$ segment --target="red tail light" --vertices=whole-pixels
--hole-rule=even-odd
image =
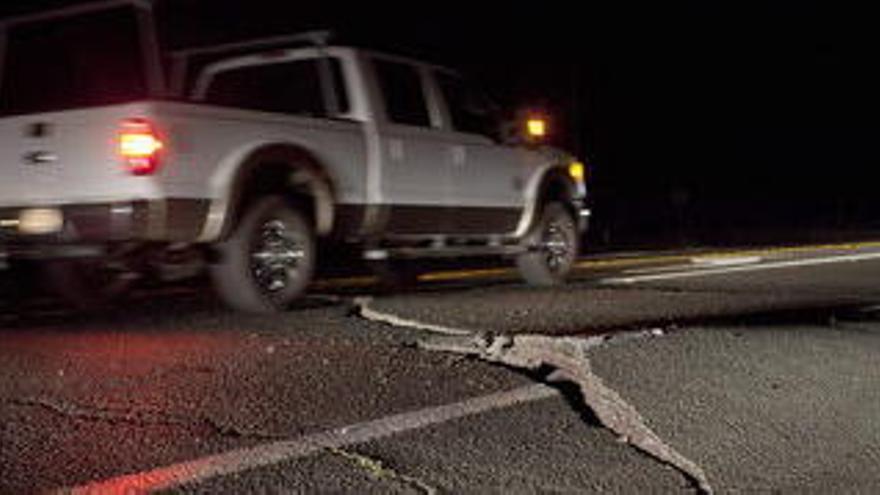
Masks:
[[[160,154],[163,147],[163,143],[148,120],[140,119],[130,119],[122,122],[119,135],[118,150],[127,170],[134,175],[150,175],[156,172],[160,163]]]

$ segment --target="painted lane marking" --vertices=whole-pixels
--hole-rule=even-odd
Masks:
[[[582,259],[575,264],[576,270],[588,270],[602,268],[616,268],[635,267],[657,263],[693,263],[693,259],[728,258],[744,258],[802,254],[814,252],[835,251],[852,251],[873,248],[880,248],[880,242],[872,241],[856,243],[825,244],[798,246],[784,246],[764,248],[709,252],[698,256],[670,253],[666,254],[645,252],[629,255],[625,253],[605,258]],[[456,270],[445,270],[423,274],[418,279],[423,282],[440,282],[516,275],[516,270],[512,268],[488,268],[484,269]],[[365,287],[377,284],[379,278],[372,276],[356,276],[352,277],[331,278],[315,281],[314,288],[321,290],[329,290],[346,287]],[[666,267],[632,268],[623,273],[642,273],[665,272],[679,267]]]
[[[70,488],[59,489],[56,493],[83,495],[88,494],[120,494],[141,493],[172,489],[188,484],[203,482],[216,477],[225,476],[303,458],[328,449],[337,449],[387,437],[397,434],[521,404],[533,402],[559,396],[558,390],[542,384],[536,384],[474,398],[455,403],[399,414],[309,435],[286,441],[280,441],[232,451],[175,464],[153,470],[127,475]]]
[[[710,267],[735,266],[759,263],[765,259],[759,256],[716,255],[706,255],[708,256],[692,257],[687,264],[678,263],[676,264],[653,267],[628,269],[622,272],[626,275],[643,275],[665,273],[678,273],[688,271],[693,271]]]
[[[742,272],[747,272],[767,270],[822,265],[839,263],[864,261],[880,259],[880,252],[867,253],[826,257],[763,263],[735,266],[693,270],[680,272],[651,274],[646,275],[623,277],[614,277],[602,279],[600,283],[612,285],[619,284],[632,284],[636,283],[687,278],[691,278]]]
[[[763,248],[708,252],[697,256],[679,253],[635,253],[631,255],[624,253],[605,258],[582,259],[575,264],[577,270],[587,270],[601,268],[616,268],[635,267],[657,263],[693,263],[693,259],[728,258],[741,258],[764,257],[784,255],[796,255],[834,251],[854,251],[875,248],[880,248],[880,240],[854,243],[824,244],[797,246],[782,246]],[[419,279],[426,282],[449,281],[485,278],[499,276],[514,276],[517,270],[510,268],[488,268],[471,270],[444,270],[421,275]],[[378,279],[372,276],[333,278],[316,281],[315,286],[320,289],[329,289],[343,287],[362,287],[376,284]],[[671,266],[644,268],[646,274],[655,271],[667,271]],[[639,268],[632,268],[623,273],[638,273]]]
[[[761,262],[764,259],[760,256],[734,256],[704,256],[691,258],[691,263],[698,266],[713,266],[711,267],[746,265],[753,264]]]

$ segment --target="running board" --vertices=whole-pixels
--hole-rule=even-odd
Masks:
[[[377,261],[389,259],[447,258],[482,256],[514,256],[524,253],[529,250],[524,246],[517,245],[497,246],[490,246],[483,245],[479,246],[408,247],[369,249],[364,251],[363,256],[366,261]]]

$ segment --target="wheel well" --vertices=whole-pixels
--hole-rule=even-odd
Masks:
[[[244,211],[257,199],[270,195],[279,195],[286,198],[297,207],[304,209],[304,213],[314,226],[315,221],[314,214],[314,198],[306,184],[291,184],[290,179],[293,172],[290,165],[283,163],[266,163],[257,165],[242,183],[240,197],[234,220],[237,223]]]
[[[224,238],[237,223],[249,205],[258,198],[268,195],[280,195],[286,198],[306,215],[318,235],[328,234],[332,230],[333,216],[333,193],[330,181],[323,168],[311,155],[300,149],[285,147],[268,147],[257,152],[240,168],[231,197],[232,201],[223,229]]]
[[[537,204],[538,214],[542,211],[544,206],[551,202],[559,202],[574,215],[575,213],[572,200],[575,196],[572,182],[564,172],[559,170],[555,170],[550,172],[544,180],[541,186]]]

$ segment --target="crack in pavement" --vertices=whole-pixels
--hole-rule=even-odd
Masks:
[[[614,340],[640,338],[659,335],[656,330],[633,332],[619,336],[595,336],[587,338],[553,337],[542,335],[492,335],[454,329],[402,319],[369,307],[369,299],[356,299],[360,317],[405,328],[438,332],[444,335],[417,340],[417,346],[426,350],[469,355],[483,360],[533,372],[549,367],[554,370],[547,378],[548,384],[566,381],[574,384],[580,388],[583,400],[602,425],[618,435],[619,439],[651,457],[680,471],[701,493],[712,494],[713,490],[707,476],[701,467],[668,445],[650,428],[637,410],[593,372],[586,351]]]
[[[402,474],[394,469],[387,466],[383,461],[346,449],[335,447],[331,447],[326,450],[330,453],[340,457],[354,464],[358,467],[364,470],[375,479],[386,479],[400,482],[409,486],[426,495],[438,495],[438,489],[419,479],[411,476]]]
[[[206,427],[215,434],[223,437],[242,438],[251,438],[263,440],[277,440],[286,436],[266,432],[249,430],[233,425],[223,424],[210,417],[202,416],[196,421],[153,411],[128,411],[108,408],[90,407],[84,407],[73,403],[46,398],[25,398],[6,401],[12,405],[22,407],[35,407],[69,419],[118,424],[123,423],[140,427],[157,426],[167,426],[189,428]]]
[[[382,323],[397,327],[401,327],[420,330],[448,335],[471,335],[473,332],[466,330],[407,319],[402,318],[395,315],[374,310],[369,305],[372,299],[369,297],[358,297],[354,299],[354,305],[356,309],[356,314],[369,321]]]

